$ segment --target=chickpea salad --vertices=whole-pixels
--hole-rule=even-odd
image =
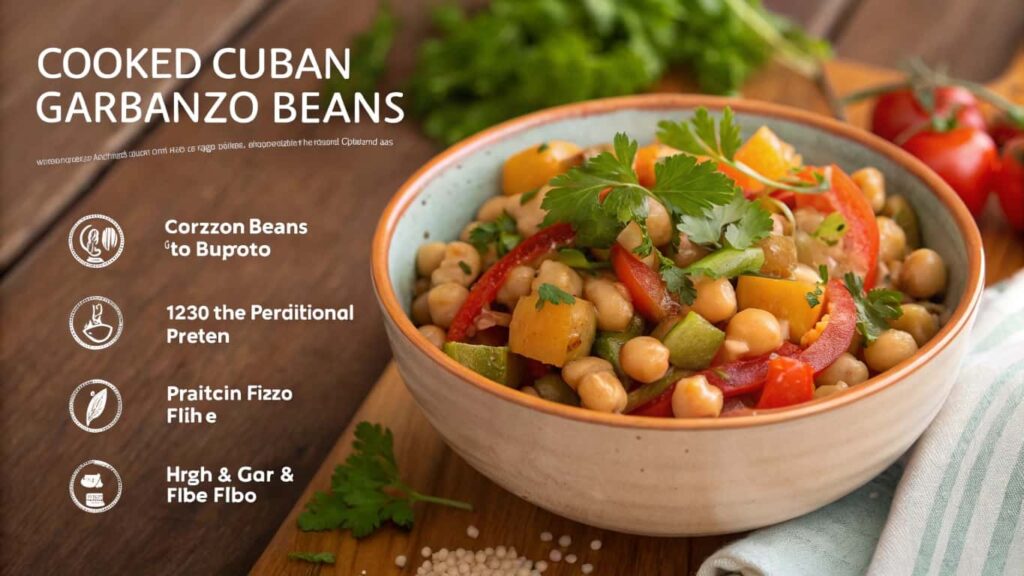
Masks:
[[[496,382],[547,400],[601,412],[672,418],[715,418],[797,405],[857,385],[907,359],[937,333],[947,314],[941,302],[947,283],[947,267],[938,253],[923,246],[919,220],[906,198],[887,190],[882,172],[866,166],[848,175],[837,166],[806,166],[798,152],[764,125],[745,141],[729,107],[717,121],[703,108],[683,121],[661,121],[654,143],[643,147],[622,132],[609,144],[586,148],[564,141],[544,141],[512,155],[503,163],[500,193],[486,201],[456,241],[423,243],[416,257],[417,279],[410,315],[422,334],[454,360]]]

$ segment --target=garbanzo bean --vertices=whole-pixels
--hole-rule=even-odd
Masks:
[[[554,260],[546,260],[541,264],[536,277],[532,283],[532,289],[535,293],[542,284],[551,284],[574,296],[581,296],[583,288],[583,280],[577,272],[565,264]]]
[[[625,389],[617,377],[611,371],[603,371],[586,375],[579,384],[578,390],[582,406],[595,411],[609,413],[620,413],[625,409],[628,399]]]
[[[624,248],[630,252],[650,268],[656,268],[658,261],[657,255],[653,250],[647,257],[642,257],[632,252],[643,243],[643,233],[639,226],[634,222],[630,222],[619,234],[616,241]]]
[[[613,372],[614,369],[611,363],[602,358],[591,356],[570,361],[563,366],[561,373],[563,380],[574,390],[578,388],[584,377],[592,373],[605,372]]]
[[[522,194],[511,197],[506,207],[506,211],[516,220],[517,230],[524,238],[534,235],[540,230],[547,213],[541,206],[544,198],[551,187],[545,185],[531,198],[523,205],[522,200]]]
[[[443,260],[445,255],[446,244],[442,242],[431,242],[423,245],[418,249],[416,262],[417,272],[420,276],[429,277],[434,270],[437,269]]]
[[[939,331],[939,322],[937,317],[928,311],[925,307],[918,304],[903,304],[902,309],[902,316],[889,322],[891,328],[907,332],[912,336],[919,347],[928,342]]]
[[[828,367],[815,377],[815,382],[818,387],[829,386],[834,386],[842,382],[852,386],[863,382],[867,380],[869,376],[868,368],[865,364],[848,352],[844,352]]]
[[[941,256],[933,250],[926,248],[921,248],[910,253],[904,261],[899,276],[899,284],[903,291],[913,298],[927,299],[941,293],[945,290],[947,281],[947,268]]]
[[[885,262],[902,259],[906,248],[906,237],[902,228],[893,220],[884,216],[880,216],[876,218],[879,234],[879,260]]]
[[[634,312],[633,306],[621,284],[617,284],[604,278],[596,278],[585,281],[584,297],[595,305],[597,316],[597,325],[600,330],[617,332],[625,330],[632,319]]]
[[[793,280],[816,284],[821,282],[821,277],[817,270],[806,264],[798,263],[794,269],[791,276]]]
[[[465,286],[455,282],[447,282],[435,286],[427,295],[430,314],[433,323],[443,328],[449,328],[456,314],[468,296],[469,292]]]
[[[886,199],[885,182],[884,176],[878,169],[871,167],[866,167],[851,174],[851,178],[860,188],[865,197],[867,198],[873,210],[876,214],[882,211]]]
[[[735,314],[730,320],[726,329],[726,341],[732,343],[729,349],[739,357],[751,357],[763,355],[778,349],[783,343],[782,328],[777,318],[770,312],[755,308],[747,308]]]
[[[428,300],[429,291],[421,294],[414,299],[412,305],[411,314],[414,324],[419,325],[424,325],[429,324],[432,322]]]
[[[724,402],[723,394],[720,389],[709,384],[705,376],[701,375],[695,375],[683,378],[676,382],[672,397],[672,405],[673,413],[676,418],[689,418],[718,417],[721,413]]]
[[[728,279],[721,278],[717,279],[699,278],[694,281],[697,295],[691,309],[699,314],[712,323],[717,323],[728,319],[736,313],[737,305],[735,291]]]
[[[688,237],[684,234],[680,233],[679,238],[679,245],[672,256],[674,263],[681,267],[686,267],[708,254],[708,250],[701,246],[690,241]]]
[[[629,340],[624,344],[620,352],[619,358],[622,369],[630,377],[641,382],[648,383],[653,382],[665,375],[668,370],[670,353],[667,347],[658,340],[649,336],[640,336]]]
[[[529,295],[536,272],[531,266],[520,265],[512,268],[509,272],[508,276],[496,295],[496,300],[510,310],[514,310],[516,304],[520,298]]]
[[[434,346],[441,348],[444,344],[446,340],[446,332],[440,327],[435,325],[428,324],[418,328],[419,332],[425,336]]]
[[[867,365],[876,372],[882,372],[891,368],[897,364],[917,353],[918,347],[912,335],[902,330],[890,329],[885,331],[870,345],[865,348],[863,353]]]
[[[504,196],[496,196],[486,200],[477,213],[476,220],[483,222],[492,222],[501,216],[507,209],[511,201],[513,201],[512,197]]]
[[[849,388],[849,386],[844,382],[838,382],[837,384],[820,386],[815,389],[813,396],[815,398],[819,398],[826,397]]]
[[[664,206],[660,203],[650,198],[647,199],[648,215],[646,221],[647,230],[652,242],[656,246],[662,246],[667,244],[671,241],[674,230],[670,216]]]
[[[445,249],[444,258],[439,265],[431,274],[431,281],[435,286],[453,281],[463,286],[469,286],[477,277],[480,273],[482,264],[480,255],[476,248],[466,242],[456,241],[448,244]]]

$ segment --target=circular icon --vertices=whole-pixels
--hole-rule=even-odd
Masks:
[[[73,473],[69,485],[71,499],[78,508],[88,513],[102,513],[114,507],[120,499],[123,488],[121,478],[112,465],[99,460],[89,460],[78,466]]]
[[[69,327],[73,337],[82,347],[92,350],[100,350],[110,346],[119,339],[123,328],[123,317],[121,311],[113,301],[107,298],[99,296],[90,296],[77,303],[69,315]]]
[[[83,265],[90,268],[102,268],[110,265],[120,256],[124,248],[124,234],[118,223],[108,216],[97,214],[92,214],[80,218],[72,227],[68,237],[68,243],[71,253],[76,260]]]
[[[82,430],[93,433],[99,433],[109,429],[116,424],[122,413],[122,398],[117,388],[109,382],[99,379],[94,379],[82,383],[72,392],[69,403],[69,412],[72,420]]]

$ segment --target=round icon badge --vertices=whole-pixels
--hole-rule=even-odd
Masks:
[[[102,268],[110,265],[120,256],[124,248],[124,234],[118,223],[108,216],[97,214],[92,214],[80,218],[72,227],[68,237],[68,244],[72,255],[82,265],[91,268]]]
[[[90,296],[77,303],[69,315],[69,326],[71,334],[77,343],[83,347],[92,350],[99,350],[109,347],[119,339],[123,329],[123,316],[117,305],[110,299],[99,296]]]
[[[89,460],[78,466],[73,473],[69,485],[71,499],[78,508],[88,513],[100,513],[108,511],[116,505],[121,496],[123,488],[121,478],[112,465],[99,460]]]
[[[113,427],[121,416],[123,406],[121,394],[116,387],[109,382],[99,379],[94,379],[82,383],[72,392],[69,403],[69,412],[72,420],[78,427],[87,432],[98,433],[105,431]]]

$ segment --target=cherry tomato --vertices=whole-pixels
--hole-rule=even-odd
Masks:
[[[757,405],[757,409],[768,409],[786,407],[805,402],[813,399],[814,389],[814,370],[811,365],[798,359],[782,356],[775,356],[768,361],[768,369],[763,391]]]
[[[633,301],[636,311],[645,318],[653,322],[657,322],[674,313],[678,312],[680,308],[679,304],[672,298],[659,274],[651,269],[634,255],[617,243],[611,248],[611,260],[614,271],[629,293]]]
[[[996,147],[992,139],[984,131],[973,128],[961,127],[942,132],[930,130],[920,131],[901,146],[921,160],[938,174],[956,191],[972,213],[977,216],[985,205],[993,173],[997,165],[998,156]]]
[[[1017,230],[1024,230],[1024,136],[1019,136],[1006,143],[999,167],[994,178],[994,188],[998,196],[1000,203],[1009,223]]]
[[[886,139],[894,142],[901,137],[907,137],[912,130],[927,126],[930,120],[929,114],[910,89],[904,89],[883,94],[877,99],[872,113],[871,126],[872,132]],[[979,108],[976,98],[966,89],[956,86],[948,86],[935,89],[935,115],[946,116],[956,109],[955,117],[959,127],[970,127],[984,130],[986,126],[985,119]]]
[[[843,215],[847,225],[843,238],[844,251],[848,254],[849,268],[864,278],[865,287],[870,288],[874,286],[876,277],[880,238],[874,212],[865,196],[851,178],[836,165],[830,166],[832,189],[822,194],[798,194],[796,198],[796,207],[811,207],[826,214],[837,211]],[[800,178],[810,181],[813,172],[824,173],[824,169],[809,167],[800,174]]]

